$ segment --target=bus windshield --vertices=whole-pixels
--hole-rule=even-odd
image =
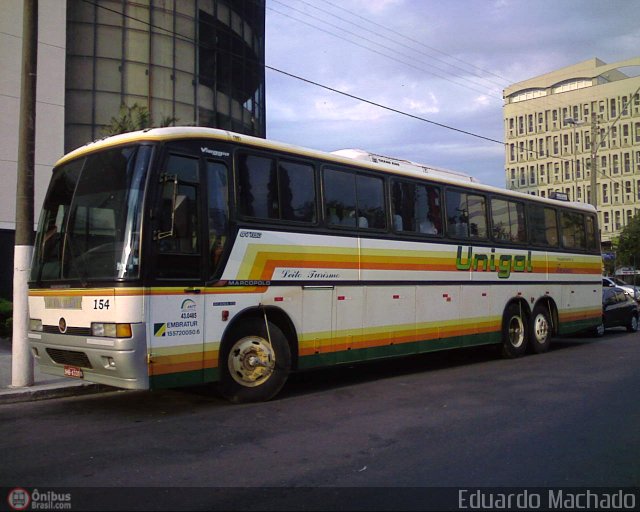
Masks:
[[[142,203],[146,174],[152,150],[151,146],[140,145],[114,148],[91,154],[64,164],[55,170],[43,206],[40,218],[31,275],[32,281],[80,280],[81,281],[137,279],[139,275],[140,232],[142,216]]]

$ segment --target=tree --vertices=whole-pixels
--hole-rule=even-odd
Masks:
[[[617,264],[620,265],[635,266],[640,263],[640,215],[637,215],[631,218],[631,219],[621,232],[618,240],[617,253]]]
[[[105,136],[109,136],[129,132],[140,130],[152,127],[152,121],[151,114],[146,106],[135,103],[132,106],[122,105],[117,117],[112,117],[110,123],[104,127],[102,131]],[[164,116],[159,125],[161,127],[173,125],[177,120],[175,117]]]

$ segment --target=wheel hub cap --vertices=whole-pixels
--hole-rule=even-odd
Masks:
[[[228,365],[229,371],[233,379],[240,384],[247,387],[254,387],[263,384],[272,374],[275,367],[275,355],[273,350],[268,341],[260,337],[253,336],[243,338],[235,343],[230,352],[228,358]]]

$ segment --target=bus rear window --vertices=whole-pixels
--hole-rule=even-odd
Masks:
[[[561,222],[562,244],[564,248],[584,250],[586,249],[586,244],[584,218],[583,214],[563,211],[561,214]]]

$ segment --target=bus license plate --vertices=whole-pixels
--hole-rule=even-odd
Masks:
[[[77,367],[71,366],[65,366],[64,369],[64,375],[68,377],[76,378],[81,379],[83,378],[83,373],[82,369]]]

